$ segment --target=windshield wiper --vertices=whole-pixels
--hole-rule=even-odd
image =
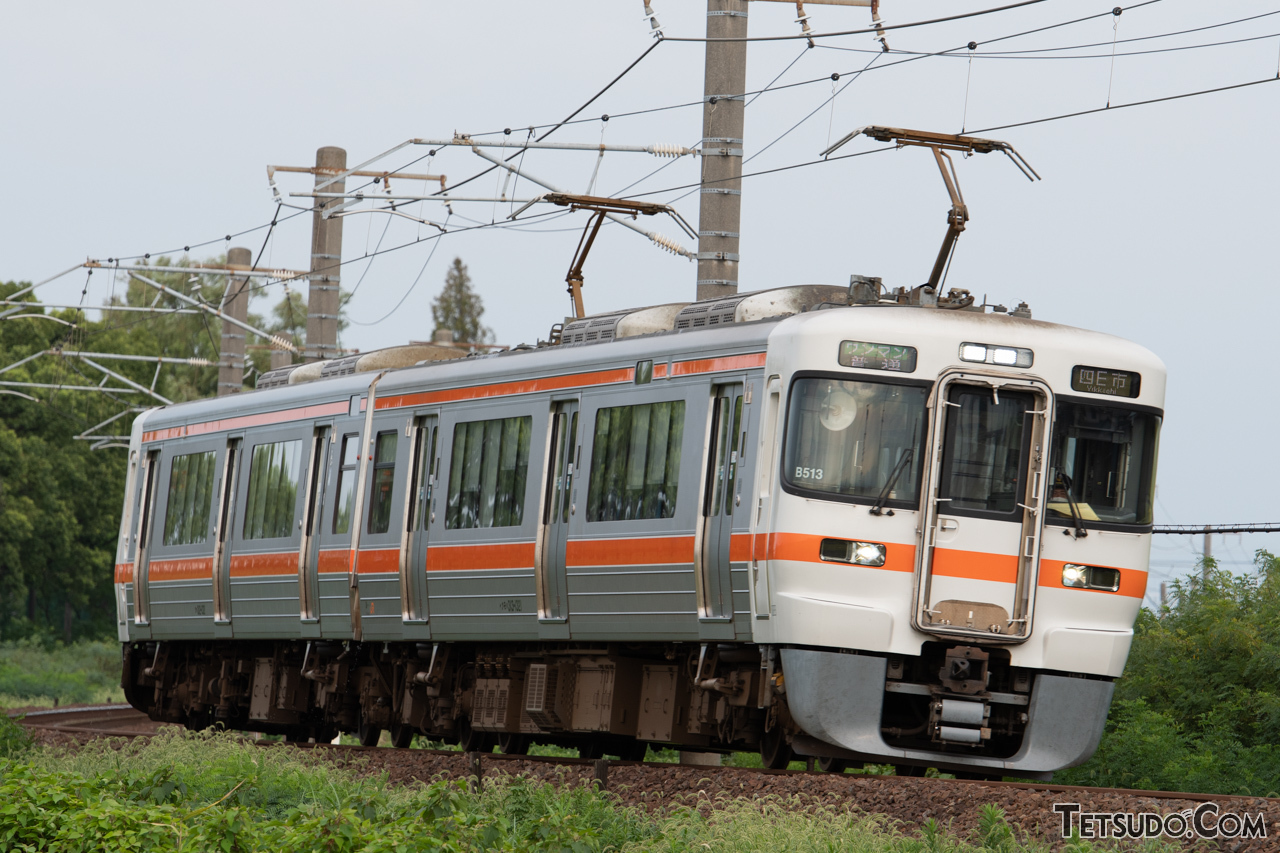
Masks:
[[[1077,539],[1087,537],[1088,533],[1083,526],[1081,516],[1076,502],[1072,496],[1073,481],[1066,473],[1059,472],[1057,476],[1059,481],[1063,484],[1066,496],[1074,523],[1074,537]],[[1064,530],[1064,534],[1071,535],[1073,531],[1068,531]]]
[[[898,478],[906,467],[913,455],[913,449],[909,448],[903,453],[874,504],[870,510],[870,514],[878,516],[882,514],[890,516],[894,515],[893,509],[883,512],[883,507]]]

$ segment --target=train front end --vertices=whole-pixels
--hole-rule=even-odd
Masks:
[[[765,419],[761,447],[777,458],[760,468],[752,572],[754,635],[767,649],[777,691],[786,698],[773,724],[801,754],[995,776],[1041,777],[1085,761],[1098,746],[1116,679],[1123,671],[1146,586],[1157,451],[1165,381],[1164,365],[1150,351],[1117,337],[1031,320],[1028,314],[879,303],[811,312],[783,321],[771,335],[766,367],[768,404],[779,416]]]

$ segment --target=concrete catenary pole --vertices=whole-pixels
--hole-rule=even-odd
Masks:
[[[306,345],[306,361],[311,362],[334,358],[337,354],[337,327],[338,323],[342,236],[342,219],[337,217],[326,219],[321,215],[324,210],[342,202],[339,198],[317,198],[314,205]],[[335,147],[324,147],[317,150],[315,180],[318,186],[346,169],[346,150]],[[344,193],[346,181],[337,181],[324,187],[323,193]]]
[[[222,325],[220,362],[217,395],[223,396],[240,392],[243,388],[246,346],[246,334],[244,330],[224,321]],[[228,282],[222,310],[226,315],[242,322],[248,322],[249,278],[230,276]],[[249,267],[252,263],[252,253],[249,249],[236,247],[227,252],[227,265]]]
[[[702,181],[700,204],[697,273],[697,299],[711,299],[736,294],[738,287],[741,199],[741,184],[746,76],[746,41],[709,41],[706,46],[704,86]],[[708,0],[707,39],[746,38],[748,29],[748,0]]]
[[[1204,529],[1203,552],[1203,577],[1206,582],[1209,578],[1209,561],[1212,557],[1212,552],[1211,527],[1206,525]]]

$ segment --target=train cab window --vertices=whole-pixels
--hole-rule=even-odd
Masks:
[[[1134,525],[1152,524],[1157,443],[1161,419],[1157,414],[1122,407],[1061,400],[1057,406],[1052,443],[1052,469],[1047,521],[1056,524],[1073,524],[1076,517],[1086,526],[1091,522]]]
[[[396,455],[397,434],[394,430],[377,434],[375,446],[372,491],[368,530],[370,534],[386,533],[390,526]]]
[[[163,542],[165,546],[191,545],[205,542],[209,535],[209,524],[216,452],[206,452],[175,456],[171,463]]]
[[[360,442],[358,434],[346,434],[342,440],[341,462],[338,475],[337,498],[332,530],[334,534],[347,534],[350,530],[351,517],[354,510],[355,488],[358,467]]]
[[[522,522],[526,490],[532,419],[527,416],[456,424],[454,429],[445,522],[447,529],[462,529],[519,526]]]
[[[927,386],[805,376],[794,381],[790,398],[783,469],[784,482],[792,490],[815,494],[819,497],[874,504],[886,490],[885,506],[909,508],[917,504],[926,428]]]
[[[596,417],[587,503],[588,522],[672,518],[676,507],[685,411],[685,400],[673,401],[599,409]]]
[[[291,440],[257,445],[253,448],[243,534],[246,540],[284,537],[291,536],[294,530],[299,482],[301,472],[302,440]]]

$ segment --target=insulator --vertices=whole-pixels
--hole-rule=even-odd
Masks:
[[[208,359],[196,357],[187,359],[187,363],[194,366],[208,366],[212,363]]]
[[[652,241],[662,248],[676,255],[688,255],[687,251],[675,241],[661,234],[654,232],[647,234]]]
[[[271,335],[269,340],[274,349],[289,351],[293,351],[294,348],[291,342],[287,339],[278,335]]]
[[[677,158],[684,155],[692,153],[691,149],[681,146],[666,144],[656,144],[648,147],[646,150],[654,156]]]

